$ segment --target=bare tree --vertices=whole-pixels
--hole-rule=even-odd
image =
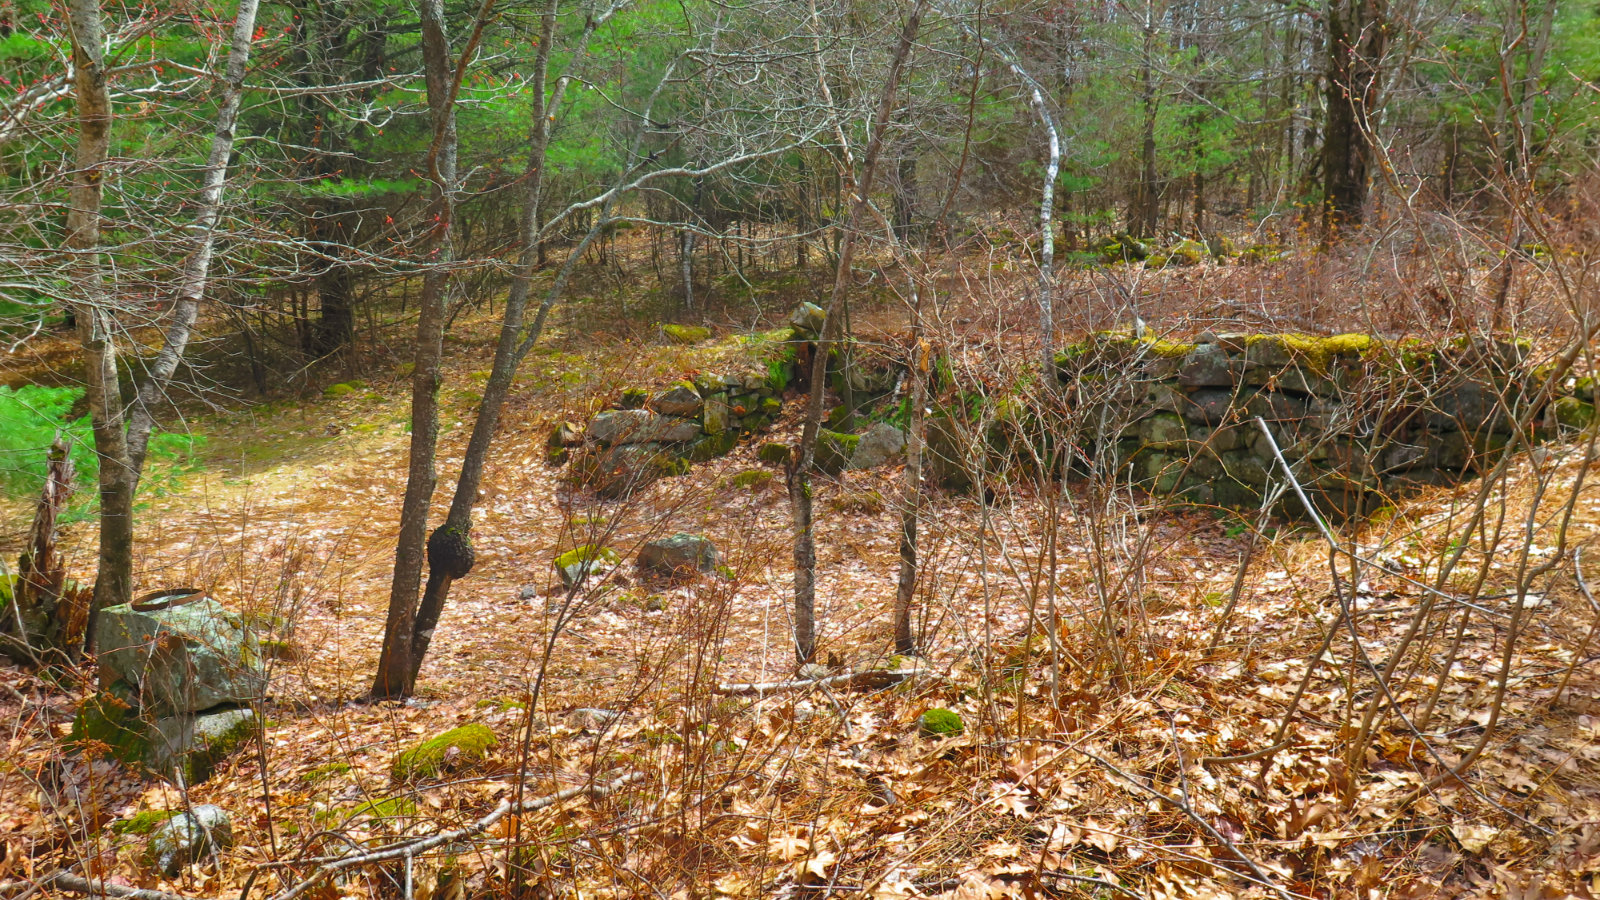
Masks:
[[[816,584],[816,562],[811,481],[815,460],[815,449],[822,422],[828,357],[840,333],[839,315],[848,294],[858,235],[866,219],[876,169],[895,104],[896,93],[925,11],[926,0],[915,0],[900,34],[879,99],[859,172],[851,172],[851,207],[845,225],[823,333],[816,345],[800,442],[792,456],[787,476],[794,538],[794,625],[795,653],[800,663],[810,662],[816,651],[815,592]]]

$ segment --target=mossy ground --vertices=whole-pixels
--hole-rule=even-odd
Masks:
[[[481,762],[498,742],[495,735],[486,725],[471,723],[450,730],[396,754],[391,767],[391,776],[395,781],[400,782],[436,777],[446,771]]]

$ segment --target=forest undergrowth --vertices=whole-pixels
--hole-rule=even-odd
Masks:
[[[1254,514],[1168,508],[1142,494],[1016,484],[977,496],[931,495],[924,510],[924,575],[919,591],[920,660],[893,655],[887,612],[895,591],[898,473],[865,470],[818,482],[818,618],[832,678],[794,685],[788,515],[782,473],[756,460],[756,441],[621,501],[597,501],[545,461],[545,437],[557,422],[584,419],[627,385],[660,385],[738,352],[725,340],[709,350],[607,333],[597,302],[568,312],[561,332],[531,356],[504,421],[475,527],[478,567],[458,587],[411,701],[373,704],[362,699],[377,660],[406,455],[402,374],[379,363],[312,396],[203,419],[205,463],[145,511],[137,562],[141,585],[203,585],[277,641],[264,740],[192,789],[138,779],[109,762],[62,755],[59,742],[90,685],[1,668],[0,881],[15,887],[64,867],[84,877],[186,897],[746,896],[1015,897],[1587,896],[1600,891],[1600,686],[1593,673],[1600,496],[1570,496],[1585,448],[1563,444],[1511,462],[1502,480],[1428,489],[1337,530],[1335,550],[1310,521],[1275,520],[1253,537]],[[600,542],[630,561],[645,540],[679,531],[708,534],[725,553],[720,571],[685,583],[652,582],[626,565],[577,591],[563,590],[550,561],[571,547]],[[140,866],[141,821],[203,802],[234,812],[235,847],[165,879]],[[462,322],[448,352],[442,463],[458,458],[493,332],[492,318]],[[497,740],[486,760],[419,781],[394,777],[397,751],[469,722],[488,726]],[[1204,327],[1207,290],[1236,324],[1250,292],[1200,272],[1171,275],[1159,287],[1190,298],[1188,328]],[[986,323],[947,309],[950,331],[1004,342],[1010,312],[990,302]],[[457,830],[443,845],[343,869],[338,859]],[[1424,621],[1426,643],[1405,656],[1416,609],[1447,594],[1477,598]],[[1461,523],[1479,493],[1496,526],[1463,545]],[[956,712],[961,731],[929,737],[918,721],[931,708]],[[93,560],[88,528],[67,531],[72,561]],[[894,322],[889,306],[861,310],[858,332]],[[560,802],[508,816],[503,805],[565,792]],[[763,440],[794,440],[798,402]],[[1509,627],[1527,629],[1503,667]],[[1378,688],[1368,676],[1403,656]]]

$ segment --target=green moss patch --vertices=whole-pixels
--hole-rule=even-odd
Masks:
[[[114,822],[111,827],[114,834],[123,835],[149,835],[180,812],[175,810],[143,810],[126,819]]]
[[[302,775],[301,780],[309,784],[318,784],[349,772],[351,768],[349,762],[335,761],[318,766]]]
[[[414,800],[407,797],[391,797],[376,800],[363,804],[351,811],[350,817],[368,816],[382,819],[411,817],[417,815],[417,806]]]
[[[366,382],[359,380],[352,380],[347,382],[338,383],[327,386],[322,392],[324,397],[328,399],[338,399],[350,396],[366,389]]]
[[[444,772],[483,761],[498,741],[488,727],[478,723],[472,723],[451,730],[397,753],[392,763],[391,774],[395,781],[405,781],[436,777]]]
[[[702,326],[691,326],[675,324],[666,324],[661,327],[662,332],[671,342],[684,345],[691,345],[703,342],[710,339],[712,334],[710,329]]]
[[[769,471],[761,469],[751,469],[739,472],[729,478],[728,483],[732,488],[749,489],[766,485],[773,481],[775,476]]]
[[[555,566],[559,569],[582,563],[602,562],[614,566],[620,562],[620,556],[612,549],[596,545],[580,545],[556,557],[554,561]]]
[[[941,737],[958,735],[964,732],[964,725],[959,715],[951,710],[943,708],[934,708],[926,711],[917,720],[919,730],[923,735],[933,737]]]
[[[149,746],[145,725],[138,717],[131,703],[131,692],[113,685],[112,689],[95,694],[85,701],[76,714],[67,741],[69,745],[88,755],[105,755],[127,764],[137,764],[142,760]]]

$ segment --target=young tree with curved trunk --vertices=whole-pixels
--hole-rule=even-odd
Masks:
[[[452,60],[443,0],[422,0],[419,6],[429,115],[433,130],[426,167],[430,188],[429,218],[431,225],[424,255],[425,264],[413,358],[410,447],[406,490],[402,503],[400,525],[383,646],[371,695],[376,699],[409,695],[414,677],[411,650],[423,553],[434,551],[434,541],[426,541],[427,518],[437,480],[438,402],[451,254],[451,235],[459,186],[457,166],[459,139],[455,114],[460,72],[470,60],[477,33],[458,64]],[[452,565],[435,567],[437,572],[464,575],[473,563],[469,543],[441,547],[444,552],[458,551]],[[493,0],[486,0],[477,25],[479,30]]]
[[[859,233],[867,217],[871,193],[888,126],[893,115],[898,87],[925,11],[926,0],[915,0],[900,34],[877,105],[862,162],[847,193],[852,199],[844,229],[823,332],[815,349],[801,437],[787,473],[788,491],[792,513],[794,571],[794,637],[796,657],[801,664],[811,661],[816,651],[815,593],[816,585],[816,560],[811,479],[815,461],[815,449],[823,417],[827,359],[840,334],[839,318],[848,292]]]

